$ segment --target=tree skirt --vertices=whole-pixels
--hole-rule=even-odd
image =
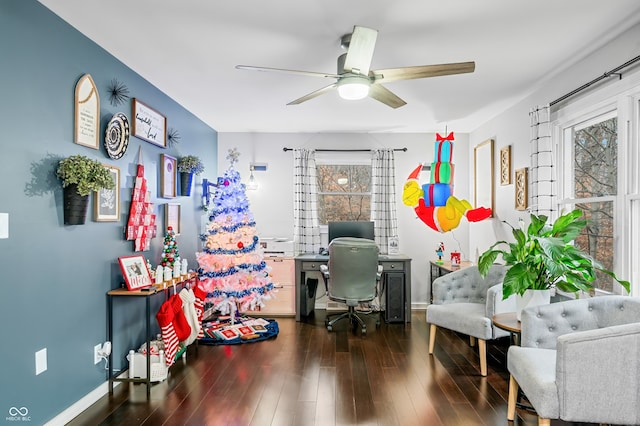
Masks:
[[[273,319],[269,319],[246,317],[236,318],[233,325],[229,319],[219,319],[203,321],[204,338],[199,339],[199,343],[207,345],[232,345],[246,343],[251,343],[265,340],[277,336],[279,329],[277,321]]]

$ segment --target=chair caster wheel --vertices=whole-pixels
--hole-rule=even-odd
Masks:
[[[333,329],[331,325],[327,325],[327,329],[328,331],[332,331]]]
[[[366,336],[366,328],[363,328],[361,332],[362,334],[362,336]]]

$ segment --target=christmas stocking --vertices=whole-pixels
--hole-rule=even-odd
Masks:
[[[191,333],[191,328],[184,313],[183,308],[183,302],[181,298],[178,294],[174,294],[169,300],[172,304],[174,313],[173,325],[177,335],[179,342],[186,341],[189,337]]]
[[[198,332],[197,339],[200,339],[204,338],[204,331],[202,325],[203,316],[204,312],[204,305],[207,293],[198,286],[193,290],[195,298],[194,305],[198,321],[199,327]]]
[[[184,341],[185,345],[189,345],[195,341],[199,333],[201,328],[194,305],[195,299],[194,292],[190,289],[184,288],[180,291],[179,296],[182,301],[182,309],[189,325],[191,330],[189,337]]]
[[[174,317],[175,317],[173,305],[170,300],[165,302],[161,305],[160,309],[156,315],[157,320],[161,330],[162,339],[164,344],[165,356],[167,366],[171,366],[175,359],[176,354],[178,350],[179,342],[173,323]]]

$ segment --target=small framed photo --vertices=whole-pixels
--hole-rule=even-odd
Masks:
[[[515,170],[515,206],[516,210],[526,210],[528,206],[528,168],[523,168]]]
[[[110,173],[115,183],[115,187],[109,190],[105,189],[101,189],[94,194],[94,220],[98,222],[119,221],[120,209],[120,169],[114,166],[103,164],[103,165]]]
[[[121,270],[123,274],[128,290],[138,290],[152,285],[153,283],[150,273],[147,267],[145,258],[140,255],[134,255],[132,256],[126,256],[118,258]]]
[[[177,159],[165,154],[161,154],[161,171],[160,180],[161,198],[176,198],[177,163]]]
[[[165,217],[165,226],[168,230],[168,227],[172,227],[175,235],[179,235],[181,231],[180,226],[181,205],[176,203],[165,203],[165,209],[164,213]]]
[[[166,117],[154,109],[135,98],[132,98],[132,109],[133,135],[150,143],[166,148],[167,122]]]
[[[501,185],[507,185],[511,184],[511,149],[510,145],[501,148],[500,153],[500,181]]]

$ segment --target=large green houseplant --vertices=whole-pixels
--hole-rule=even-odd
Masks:
[[[84,224],[86,216],[88,201],[88,197],[90,193],[102,189],[113,189],[115,185],[112,175],[98,160],[94,160],[82,155],[74,155],[63,159],[59,162],[56,174],[62,181],[64,193],[64,224]]]
[[[177,170],[180,174],[181,190],[182,195],[190,196],[193,177],[193,175],[200,175],[204,170],[204,166],[199,157],[192,155],[182,156],[178,161]]]
[[[526,290],[544,290],[554,287],[562,291],[574,293],[580,291],[591,292],[597,271],[603,272],[617,281],[629,292],[631,283],[620,279],[592,257],[575,246],[574,240],[587,225],[581,210],[577,209],[558,217],[552,225],[547,224],[547,216],[531,215],[531,221],[527,228],[513,228],[514,242],[498,241],[479,257],[478,266],[481,275],[485,276],[499,254],[508,268],[503,281],[503,299],[515,294],[522,296]]]

